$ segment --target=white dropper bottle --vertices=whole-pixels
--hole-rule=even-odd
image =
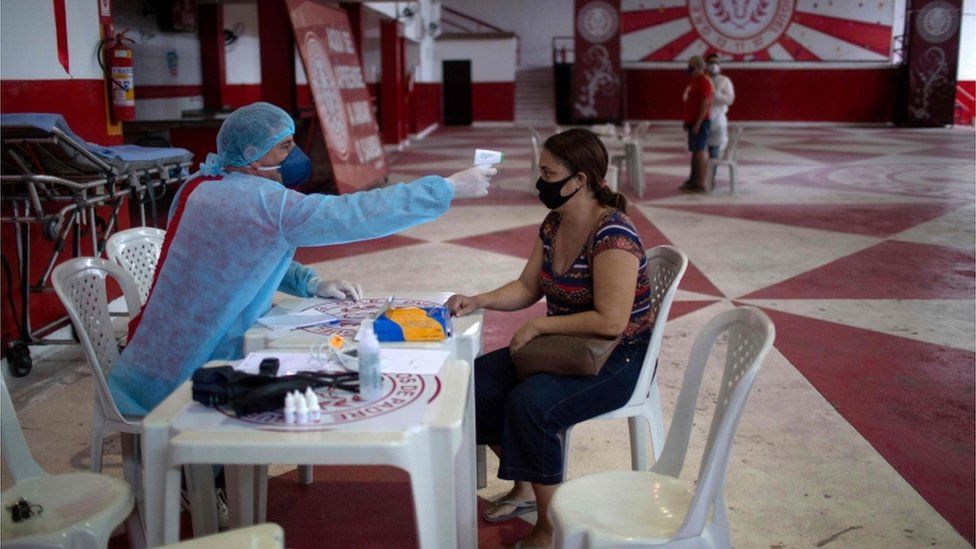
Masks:
[[[358,353],[359,381],[360,387],[360,396],[367,401],[376,400],[382,396],[382,377],[380,364],[379,345],[378,339],[375,333],[372,319],[364,319],[359,330]]]

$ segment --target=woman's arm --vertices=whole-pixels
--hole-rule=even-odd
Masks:
[[[566,334],[617,337],[626,329],[632,311],[640,261],[633,253],[619,249],[610,249],[596,256],[593,261],[594,301],[595,310],[567,315],[549,316],[536,318],[529,321],[516,332],[509,346],[513,352],[539,335],[548,334]]]
[[[503,311],[511,311],[523,309],[537,302],[542,297],[542,293],[538,278],[542,266],[543,256],[541,240],[537,238],[532,252],[519,278],[491,291],[473,296],[455,295],[448,300],[447,305],[453,316],[464,316],[480,308]]]

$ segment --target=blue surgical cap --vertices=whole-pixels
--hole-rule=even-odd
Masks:
[[[216,175],[228,166],[244,166],[261,158],[274,146],[286,137],[294,134],[295,128],[291,116],[284,110],[270,103],[258,102],[237,109],[223,122],[217,136],[217,154],[208,154],[206,162],[199,167],[205,175]]]

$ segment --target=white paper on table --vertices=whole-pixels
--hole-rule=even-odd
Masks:
[[[421,375],[436,375],[447,360],[450,352],[445,350],[404,349],[399,348],[381,348],[380,353],[383,373],[407,373]]]
[[[278,376],[291,375],[302,371],[339,373],[347,371],[334,362],[335,359],[327,355],[319,358],[308,352],[295,352],[264,350],[250,353],[234,368],[247,374],[258,374],[261,361],[266,358],[277,358],[279,362]]]
[[[309,310],[286,314],[280,314],[265,316],[258,319],[257,322],[266,327],[274,330],[281,329],[293,329],[322,324],[328,324],[338,322],[338,318],[334,316],[311,309]]]

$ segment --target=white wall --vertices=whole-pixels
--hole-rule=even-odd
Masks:
[[[957,72],[957,80],[962,81],[976,81],[976,0],[963,0],[963,12],[960,29],[961,35],[959,58],[959,64]]]
[[[53,3],[35,0],[1,0],[0,5],[0,78],[7,80],[84,79],[102,79],[103,75],[97,61],[96,50],[100,37],[99,32],[98,3],[93,0],[66,0],[66,24],[68,44],[70,75],[65,71],[58,59]]]
[[[170,32],[161,30],[154,13],[143,14],[144,2],[116,0],[112,2],[115,32],[128,31],[127,36],[135,42],[131,46],[133,50],[133,65],[137,120],[165,120],[181,118],[184,111],[203,109],[202,95],[166,98],[140,98],[138,88],[148,86],[198,86],[202,85],[201,52],[198,34],[194,32]],[[175,58],[175,68],[171,69],[170,65]]]
[[[231,85],[260,83],[260,46],[258,34],[257,4],[225,4],[223,13],[224,27],[232,30],[237,34],[238,38],[235,42],[225,48],[225,61],[226,83]]]
[[[572,0],[533,0],[529,1],[515,0],[443,0],[443,6],[451,8],[470,16],[492,24],[504,30],[515,32],[519,40],[519,68],[552,65],[552,52],[551,41],[553,36],[573,36],[574,30],[573,25],[574,9]],[[457,18],[442,10],[441,15],[442,21]],[[455,32],[451,26],[441,24],[445,32]]]
[[[514,82],[516,69],[516,38],[493,40],[448,40],[440,39],[435,42],[434,63],[434,82],[442,82],[442,61],[449,60],[471,60],[472,82]]]

